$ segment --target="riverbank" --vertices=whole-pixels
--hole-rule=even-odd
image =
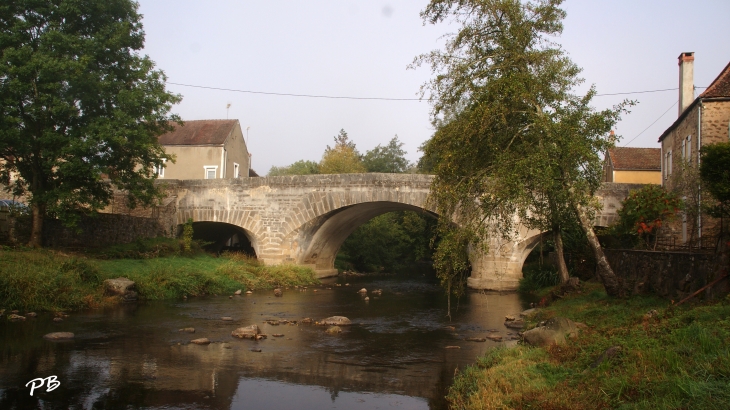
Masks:
[[[451,408],[461,409],[533,408],[548,409],[599,409],[627,408],[656,409],[679,408],[706,409],[730,408],[730,299],[701,304],[674,306],[672,302],[649,296],[637,297],[625,300],[608,297],[599,284],[586,284],[581,294],[573,294],[543,309],[528,321],[528,327],[551,317],[562,316],[587,325],[577,339],[568,341],[566,345],[539,349],[519,344],[516,348],[492,350],[457,376],[448,396]]]
[[[104,280],[122,276],[134,281],[140,300],[153,300],[170,299],[209,294],[231,294],[237,290],[266,289],[281,286],[309,285],[319,283],[311,269],[292,265],[264,266],[254,259],[236,254],[223,255],[218,257],[203,253],[185,256],[171,254],[166,256],[147,255],[142,259],[99,259],[105,255],[77,255],[48,250],[15,249],[3,248],[0,252],[0,309],[10,310],[17,309],[22,313],[32,311],[66,311],[100,307],[118,302],[118,298],[105,296],[103,284]]]

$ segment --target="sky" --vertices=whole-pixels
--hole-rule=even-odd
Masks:
[[[457,25],[424,25],[419,14],[428,1],[328,0],[289,1],[181,0],[139,0],[146,38],[144,51],[168,77],[168,90],[183,95],[183,101],[172,109],[185,120],[238,118],[247,139],[253,167],[262,176],[273,166],[284,166],[301,159],[319,161],[327,145],[334,145],[333,137],[344,128],[361,153],[388,142],[397,134],[411,162],[420,158],[419,146],[433,134],[428,101],[418,101],[420,87],[433,76],[429,66],[407,69],[415,56],[443,47],[445,34],[457,31]],[[696,87],[707,87],[730,61],[730,1],[621,0],[603,1],[567,0],[562,4],[567,13],[562,35],[554,39],[583,70],[584,85],[577,91],[584,92],[593,84],[599,95],[594,100],[595,109],[608,108],[628,98],[638,103],[616,126],[620,146],[658,147],[657,138],[678,116],[678,54],[695,51],[694,80]],[[379,100],[298,97],[243,92],[239,91],[343,97],[399,99]],[[669,91],[612,96],[606,94],[659,90]]]

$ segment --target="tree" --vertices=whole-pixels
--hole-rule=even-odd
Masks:
[[[325,174],[361,173],[366,171],[354,142],[350,140],[344,129],[341,129],[338,135],[334,137],[335,143],[334,147],[327,146],[319,166],[320,173]]]
[[[403,173],[407,171],[410,166],[409,162],[405,157],[406,152],[402,148],[404,144],[398,140],[397,134],[385,147],[379,144],[371,150],[367,151],[362,160],[367,172],[394,173]]]
[[[315,162],[307,160],[298,160],[290,165],[282,167],[273,166],[268,173],[268,176],[299,175],[306,175],[319,174],[319,164]]]
[[[657,231],[667,222],[673,219],[681,206],[681,202],[674,192],[667,192],[662,186],[654,185],[647,185],[640,190],[633,192],[622,202],[622,206],[618,213],[619,218],[616,229],[619,233],[631,233],[642,238],[647,248],[651,247],[650,242],[653,237],[654,241],[653,249],[656,249]]]
[[[144,35],[137,3],[127,0],[51,0],[43,2],[28,0],[13,0],[0,6],[0,174],[0,178],[17,196],[28,194],[32,210],[31,246],[41,246],[43,218],[50,213],[70,222],[74,211],[96,211],[110,202],[113,187],[127,190],[130,207],[139,202],[150,204],[156,197],[153,169],[168,159],[156,137],[170,128],[169,120],[179,121],[178,117],[167,114],[180,97],[165,91],[165,73],[154,69],[154,63],[146,56],[136,53],[143,48]],[[11,175],[17,176],[11,187]]]
[[[561,33],[565,13],[559,6],[563,0],[522,1],[518,0],[432,0],[421,14],[425,22],[434,24],[450,19],[461,25],[459,31],[448,38],[444,50],[436,50],[416,58],[413,65],[430,64],[435,77],[421,88],[423,93],[430,92],[432,119],[436,132],[424,148],[424,156],[434,163],[435,178],[432,189],[432,197],[442,215],[455,215],[467,236],[482,240],[492,235],[515,236],[517,221],[529,227],[552,232],[561,265],[561,280],[567,280],[567,273],[562,256],[561,231],[572,220],[578,219],[596,256],[599,274],[608,294],[618,295],[618,282],[601,249],[591,225],[592,212],[596,205],[591,197],[600,184],[601,168],[600,154],[614,143],[605,137],[629,102],[597,113],[589,104],[596,91],[592,87],[585,96],[577,96],[571,91],[583,81],[578,76],[580,70],[550,38]],[[444,232],[452,229],[451,221],[444,221]]]
[[[730,217],[730,142],[723,142],[704,146],[702,149],[700,171],[700,177],[705,187],[705,189],[718,203],[709,206],[709,211],[712,216],[723,218]]]

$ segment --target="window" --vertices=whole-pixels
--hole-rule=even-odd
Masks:
[[[239,164],[234,162],[234,178],[239,178],[239,172],[240,168]]]
[[[205,179],[215,179],[216,177],[217,170],[218,166],[204,166],[205,174]]]
[[[692,149],[691,145],[692,141],[691,135],[689,135],[683,140],[682,145],[682,155],[684,160],[687,161],[691,161],[691,157]]]
[[[664,164],[665,174],[665,179],[669,177],[672,173],[672,152],[671,150],[666,153]]]
[[[154,167],[154,172],[157,176],[157,178],[164,178],[164,174],[165,168],[166,159],[163,158],[162,160],[162,164]]]

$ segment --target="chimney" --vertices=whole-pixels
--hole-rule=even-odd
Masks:
[[[694,62],[694,52],[683,52],[678,56],[679,74],[679,101],[678,116],[682,114],[687,107],[693,102],[694,98],[693,68]]]

